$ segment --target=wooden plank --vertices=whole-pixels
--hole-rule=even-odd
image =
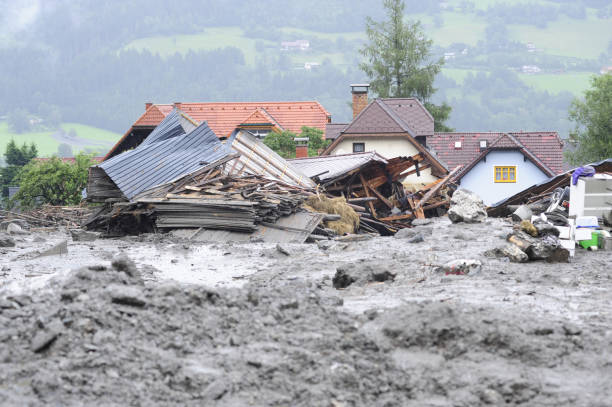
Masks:
[[[363,187],[367,197],[371,197],[371,196],[367,187],[365,186],[367,185],[363,176],[360,172],[359,174],[359,177],[362,183]],[[371,201],[366,204],[369,206],[372,216],[377,217],[376,211],[375,211],[373,203]]]
[[[414,215],[412,214],[407,214],[403,215],[399,215],[383,218],[378,219],[381,221],[391,222],[393,221],[404,220],[414,218]]]
[[[419,172],[423,171],[429,168],[431,168],[431,164],[427,163],[429,164],[422,165],[424,166],[419,167]],[[413,170],[401,175],[403,176],[401,177],[406,177],[413,174],[417,172],[417,170]]]
[[[362,179],[362,183],[368,187],[388,208],[391,209],[395,206],[387,199],[376,189],[371,187],[365,179]]]
[[[435,194],[444,186],[458,173],[462,166],[458,166],[450,173],[445,177],[443,181],[439,183],[433,188],[428,192],[423,197],[416,205],[415,210],[417,210],[429,201],[433,196]]]

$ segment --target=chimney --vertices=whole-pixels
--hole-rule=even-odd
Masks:
[[[296,143],[296,158],[307,158],[308,156],[308,143],[309,139],[306,137],[302,138],[293,138]]]
[[[368,104],[368,92],[370,85],[368,84],[351,84],[352,99],[353,113],[353,120]]]
[[[149,109],[153,104],[152,102],[149,102],[145,103],[145,111]]]
[[[174,108],[175,107],[180,110],[181,110],[182,107],[182,103],[180,102],[174,102],[173,106],[174,104]]]

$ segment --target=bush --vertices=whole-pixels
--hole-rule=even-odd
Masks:
[[[33,161],[22,168],[17,177],[20,187],[18,192],[13,199],[26,208],[41,204],[62,205],[78,205],[82,199],[82,190],[87,185],[88,169],[94,163],[90,155],[78,154],[75,158],[75,162],[64,162],[56,156],[46,161]]]

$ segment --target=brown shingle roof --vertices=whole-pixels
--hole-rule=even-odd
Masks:
[[[431,115],[418,99],[414,98],[394,98],[392,99],[380,99],[384,104],[392,109],[402,121],[408,125],[415,132],[417,136],[426,135],[432,135],[434,132],[434,119]]]
[[[326,140],[335,140],[348,125],[349,124],[343,123],[344,124],[336,123],[330,123],[326,125],[325,136]]]
[[[535,161],[540,161],[544,167],[550,169],[555,175],[564,171],[563,154],[563,143],[556,132],[530,132],[508,133],[508,137],[502,137],[505,133],[495,132],[486,132],[484,133],[436,133],[432,136],[427,137],[427,145],[435,151],[440,159],[447,163],[450,170],[460,165],[467,167],[480,157],[482,153],[480,146],[481,139],[487,141],[487,148],[497,141],[496,148],[513,148],[520,149],[522,145],[526,151],[533,156]],[[461,141],[461,148],[456,150],[455,145],[457,141]]]

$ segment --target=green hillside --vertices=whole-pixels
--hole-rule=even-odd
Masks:
[[[6,122],[0,122],[0,153],[4,152],[7,144],[13,139],[19,144],[28,143],[35,143],[38,149],[39,156],[44,157],[48,157],[57,154],[59,145],[63,143],[70,145],[75,153],[89,150],[101,154],[105,153],[122,135],[101,129],[77,123],[65,123],[61,126],[63,131],[37,131],[19,134],[11,131]]]

